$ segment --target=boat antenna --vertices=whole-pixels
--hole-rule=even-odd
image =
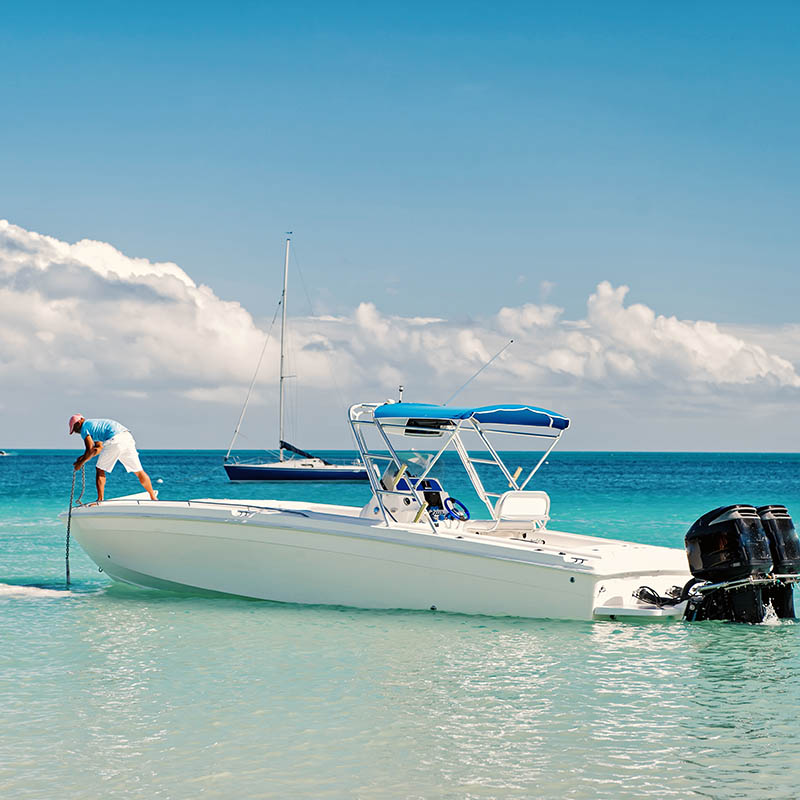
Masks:
[[[399,402],[402,402],[403,395],[404,389],[404,385],[400,384],[398,388],[399,394]]]
[[[515,340],[510,339],[503,347],[482,366],[441,405],[446,406],[468,385],[484,370],[502,354]]]

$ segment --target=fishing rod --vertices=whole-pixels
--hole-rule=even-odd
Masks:
[[[515,340],[510,339],[503,347],[482,366],[463,384],[441,405],[447,406],[452,400],[484,370],[502,354]]]

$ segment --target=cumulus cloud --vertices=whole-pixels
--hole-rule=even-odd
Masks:
[[[6,381],[30,380],[31,373],[94,382],[129,391],[144,391],[182,384],[192,388],[246,380],[265,336],[240,303],[222,301],[207,286],[198,286],[178,265],[127,257],[106,243],[85,240],[71,245],[0,220],[0,375]]]
[[[505,333],[515,337],[515,343],[495,368],[493,374],[509,378],[523,376],[549,381],[566,377],[581,385],[641,385],[678,393],[700,385],[720,389],[755,384],[800,389],[800,379],[791,361],[707,321],[684,321],[655,313],[650,307],[640,304],[624,305],[629,288],[602,282],[588,299],[585,319],[562,320],[563,308],[530,303],[500,309],[495,316],[460,324],[445,320],[395,317],[382,314],[372,303],[360,303],[353,316],[336,320],[344,339],[353,337],[353,347],[369,364],[380,363],[400,369],[406,364],[423,375],[469,375],[503,345]]]
[[[800,377],[789,360],[766,351],[764,347],[723,331],[716,323],[703,321],[682,321],[673,316],[658,315],[644,304],[625,305],[624,300],[629,290],[627,286],[614,287],[604,280],[588,300],[586,317],[573,332],[562,331],[551,342],[553,346],[542,360],[553,369],[596,379],[621,378],[673,387],[700,383],[719,386],[750,384],[762,381],[774,386],[800,387]]]
[[[481,397],[532,400],[613,393],[646,408],[656,388],[659,397],[703,396],[718,404],[758,386],[757,400],[768,401],[764,391],[795,393],[800,380],[792,359],[800,357],[800,327],[743,329],[662,315],[644,304],[626,304],[628,288],[602,281],[588,299],[583,318],[565,319],[563,309],[552,304],[527,302],[467,321],[385,314],[367,297],[347,315],[291,319],[290,371],[329,402],[334,388],[337,406],[363,399],[382,399],[404,382],[412,399],[439,402],[481,366],[512,337],[516,342],[475,382]],[[35,390],[77,397],[104,388],[120,398],[161,408],[181,402],[185,408],[236,407],[242,400],[267,334],[240,303],[221,300],[209,286],[197,285],[179,265],[126,256],[107,243],[85,240],[71,245],[0,220],[0,384],[29,393]],[[273,404],[279,340],[274,330],[265,356],[257,402]],[[546,298],[552,285],[544,283],[541,295]]]
[[[527,303],[520,307],[504,307],[497,313],[497,323],[500,329],[508,333],[519,336],[529,334],[533,329],[551,327],[564,311],[560,307],[548,305],[538,305],[531,303]]]

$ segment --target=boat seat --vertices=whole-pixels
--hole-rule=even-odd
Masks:
[[[526,522],[531,523],[534,529],[544,529],[549,520],[550,500],[549,495],[543,491],[507,491],[499,497],[494,508],[496,518],[492,527],[488,528],[488,531],[496,530],[501,522]]]

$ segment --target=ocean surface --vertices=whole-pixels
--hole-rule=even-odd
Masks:
[[[292,605],[242,599],[152,592],[111,584],[73,542],[71,591],[64,591],[65,525],[57,514],[68,507],[74,452],[27,450],[0,459],[0,788],[2,798],[548,798],[800,798],[800,625],[793,621],[753,626],[724,623],[569,622]],[[783,503],[800,518],[800,455],[562,453],[551,455],[534,485],[551,493],[553,528],[678,547],[689,525],[703,512],[727,503]],[[141,458],[163,498],[230,497],[310,499],[362,505],[368,494],[364,484],[229,484],[221,467],[222,452],[144,451]],[[450,493],[478,512],[477,500],[450,462],[439,471]],[[107,497],[138,491],[138,481],[116,469],[108,478]],[[529,456],[511,454],[511,466],[529,464]],[[95,497],[92,479],[83,500]]]

